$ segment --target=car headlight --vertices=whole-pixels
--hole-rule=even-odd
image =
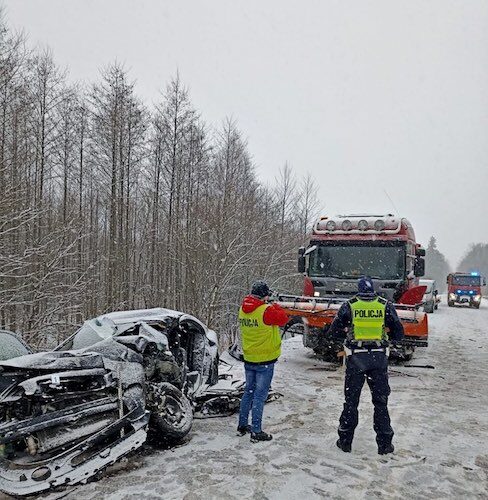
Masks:
[[[457,296],[453,293],[450,293],[449,296],[450,299],[455,299],[456,297]]]
[[[479,302],[481,299],[481,295],[476,295],[473,299],[475,300],[473,301]]]

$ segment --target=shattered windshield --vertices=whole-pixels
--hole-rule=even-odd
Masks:
[[[481,281],[481,277],[479,276],[453,276],[452,279],[452,285],[469,286],[480,286]]]
[[[79,349],[88,347],[102,340],[110,337],[114,335],[116,329],[114,323],[106,318],[99,319],[97,318],[85,322],[77,332],[69,339],[58,347],[55,349],[64,351],[74,349]]]
[[[405,246],[396,244],[386,245],[374,245],[346,244],[339,243],[332,245],[319,245],[317,249],[310,254],[309,275],[318,277],[357,278],[363,275],[367,275],[377,279],[403,279],[405,272]]]

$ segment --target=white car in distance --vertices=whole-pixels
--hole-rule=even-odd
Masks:
[[[438,303],[440,300],[438,297],[438,292],[436,282],[435,280],[426,279],[422,279],[418,281],[420,286],[426,286],[427,288],[423,297],[423,308],[426,313],[433,313],[438,307]]]

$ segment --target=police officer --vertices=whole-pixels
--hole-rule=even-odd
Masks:
[[[267,304],[271,292],[266,282],[258,281],[252,285],[251,294],[246,296],[239,311],[239,319],[246,380],[245,391],[241,401],[238,428],[238,434],[242,436],[250,432],[252,442],[272,440],[272,435],[262,431],[262,415],[274,372],[274,366],[281,353],[281,338],[279,327],[287,324],[288,318],[286,314],[278,304]],[[249,415],[252,408],[252,426],[248,425]]]
[[[379,454],[388,454],[394,451],[392,440],[394,434],[390,421],[387,404],[390,391],[388,380],[388,367],[389,341],[400,343],[403,338],[403,327],[392,303],[378,296],[374,291],[373,283],[371,277],[362,277],[358,283],[358,294],[342,305],[328,331],[333,338],[345,340],[344,346],[346,355],[345,394],[345,403],[339,422],[337,446],[344,452],[350,452],[355,429],[358,423],[358,406],[363,385],[366,379],[371,391],[374,408],[374,427]],[[389,340],[385,331],[385,325],[389,330]]]

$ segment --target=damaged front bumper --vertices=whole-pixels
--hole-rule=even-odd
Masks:
[[[6,493],[16,496],[22,496],[34,494],[59,486],[73,485],[83,482],[92,477],[130,452],[140,447],[146,441],[149,412],[139,407],[58,455],[40,461],[10,460],[6,457],[0,458],[0,489]],[[15,430],[13,425],[9,423],[8,437],[2,434],[0,442],[4,444],[4,454],[8,454],[8,443],[29,430],[29,425],[20,422]],[[30,420],[31,429],[43,424]],[[58,420],[68,416],[59,416]]]
[[[133,356],[125,347],[116,344],[108,354],[111,358],[95,353],[42,353],[29,355],[3,362],[1,366],[0,415],[0,490],[15,496],[33,495],[58,486],[78,484],[87,480],[131,451],[140,447],[146,439],[149,415],[144,398],[144,369],[137,356]]]

